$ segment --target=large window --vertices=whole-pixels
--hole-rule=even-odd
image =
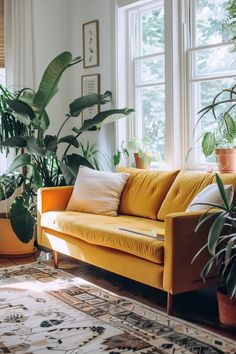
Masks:
[[[201,136],[206,130],[210,130],[215,123],[213,117],[209,114],[204,116],[193,133],[199,114],[200,109],[211,103],[215,95],[223,89],[232,86],[236,83],[236,52],[232,52],[233,44],[231,40],[232,34],[228,33],[223,24],[227,14],[228,0],[183,0],[179,1],[171,0],[141,0],[137,1],[127,0],[129,4],[122,12],[124,20],[119,27],[123,32],[123,40],[119,42],[119,57],[126,58],[124,65],[119,65],[127,74],[122,77],[118,72],[121,83],[120,90],[128,99],[125,103],[130,106],[135,108],[135,118],[131,127],[128,131],[128,138],[147,136],[150,142],[149,148],[157,157],[155,163],[158,167],[158,161],[167,161],[167,167],[194,168],[204,168],[215,160],[211,157],[207,161],[201,151]],[[124,81],[127,85],[124,91]],[[191,154],[187,153],[192,147]]]
[[[145,136],[145,141],[148,142],[148,149],[159,160],[165,160],[165,49],[164,26],[164,1],[152,1],[144,5],[133,7],[126,12],[126,17],[128,25],[128,30],[127,37],[129,42],[127,48],[127,56],[129,59],[129,82],[132,82],[131,93],[131,100],[136,110],[133,128],[133,136],[141,138]]]
[[[236,69],[236,52],[232,52],[233,45],[230,41],[230,35],[226,30],[223,24],[227,13],[228,0],[190,0],[190,16],[189,20],[190,30],[190,41],[188,53],[189,64],[189,78],[188,82],[190,94],[188,102],[189,104],[189,135],[190,137],[199,116],[197,113],[201,108],[206,106],[211,103],[215,95],[223,89],[231,87],[235,83]],[[199,139],[206,130],[210,131],[215,122],[211,114],[207,114],[197,126],[195,134],[189,142],[193,148],[190,159],[192,166],[196,166],[202,163],[206,163],[205,158],[201,152],[200,141]],[[212,157],[207,160],[211,162],[215,160]],[[220,114],[216,107],[216,114]]]

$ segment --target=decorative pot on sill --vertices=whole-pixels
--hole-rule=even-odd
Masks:
[[[236,329],[236,299],[234,298],[232,299],[227,295],[224,287],[220,287],[217,292],[217,296],[219,312],[219,319],[221,324],[226,327]]]
[[[215,149],[216,158],[217,158],[218,171],[222,173],[236,173],[236,148],[221,148],[223,149],[217,148],[219,149]]]
[[[29,256],[33,254],[34,252],[34,241],[33,237],[32,240],[28,243],[24,243],[20,241],[12,229],[10,221],[11,220],[4,215],[6,214],[0,214],[0,257],[11,258],[16,258]]]
[[[150,167],[151,160],[150,156],[144,153],[142,157],[138,155],[140,154],[138,153],[134,153],[135,167],[139,169],[149,169]]]

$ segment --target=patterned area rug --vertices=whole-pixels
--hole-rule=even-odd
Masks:
[[[107,353],[111,354],[126,353],[149,354],[157,353],[168,354],[184,354],[193,353],[198,354],[236,353],[236,342],[219,336],[182,320],[173,317],[169,317],[163,313],[129,299],[115,295],[81,279],[40,263],[34,263],[29,265],[0,269],[0,353],[28,354],[35,353],[42,354],[51,353],[82,354],[92,354]]]

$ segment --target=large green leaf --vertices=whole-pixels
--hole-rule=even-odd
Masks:
[[[216,145],[216,143],[215,134],[211,132],[206,132],[203,137],[202,142],[202,150],[205,156],[206,157],[212,155],[213,151],[214,152]]]
[[[32,121],[33,128],[42,129],[43,132],[45,132],[49,126],[50,123],[48,115],[46,111],[47,110],[44,110],[41,116],[40,121],[37,113]],[[29,105],[31,107],[33,107],[33,101],[35,94],[33,90],[26,88],[22,90],[21,91],[18,96],[20,99],[22,101]]]
[[[233,141],[236,135],[236,127],[235,122],[231,115],[227,112],[225,112],[225,113],[219,116],[218,119],[218,123],[220,131],[223,137],[226,141],[227,143],[232,144]]]
[[[72,58],[72,54],[69,52],[63,52],[51,61],[44,73],[40,83],[39,88],[34,97],[33,102],[33,108],[36,113],[38,113],[39,119],[40,120],[43,112],[53,96],[57,93],[58,89],[58,84],[63,73],[66,69],[75,64],[83,60],[81,57]]]
[[[45,152],[43,148],[42,148],[38,145],[37,140],[35,137],[32,136],[27,138],[27,148],[30,154],[35,155],[41,157],[45,156]]]
[[[71,144],[72,145],[77,148],[81,145],[80,144],[76,138],[76,136],[74,135],[68,135],[66,136],[65,136],[59,139],[58,144],[63,143]]]
[[[31,165],[31,155],[27,153],[25,153],[21,155],[15,158],[15,159],[9,167],[6,172],[6,174],[10,173],[11,172],[15,172],[15,170],[19,168],[24,166]]]
[[[35,166],[33,166],[32,171],[33,172],[32,177],[33,175],[33,180],[34,186],[36,190],[39,188],[43,187],[43,181],[39,172]]]
[[[209,252],[213,255],[215,255],[217,245],[219,238],[220,237],[226,220],[225,217],[224,213],[221,213],[214,221],[209,231],[208,238],[208,248]]]
[[[22,148],[27,146],[27,139],[26,137],[18,136],[14,136],[12,137],[11,137],[5,140],[3,143],[4,146],[19,148]]]
[[[229,209],[229,204],[227,196],[225,190],[224,185],[219,175],[216,172],[216,182],[221,196],[225,206],[227,209],[228,211]]]
[[[35,115],[35,114],[32,108],[26,103],[20,100],[16,99],[11,99],[13,100],[8,100],[7,102],[9,106],[14,112],[25,115],[31,120],[34,119]]]
[[[67,155],[68,156],[64,157],[63,162],[70,170],[75,178],[77,175],[80,165],[86,166],[93,169],[93,167],[91,163],[84,157],[80,155],[73,153],[75,154]]]
[[[56,136],[48,135],[46,135],[44,139],[45,149],[46,147],[47,153],[48,151],[50,155],[51,152],[56,152],[58,143],[57,138]]]
[[[23,181],[22,175],[21,174],[17,174],[11,173],[13,174],[4,175],[0,176],[0,200],[4,200],[8,198],[15,192],[16,188],[20,187]]]
[[[76,175],[75,175],[73,170],[63,162],[61,160],[60,164],[60,168],[63,176],[66,183],[66,185],[72,185],[76,177]]]
[[[34,228],[36,221],[36,220],[33,214],[30,210],[30,205],[31,203],[29,195],[27,193],[23,193],[23,194],[17,197],[16,198],[12,203],[10,209],[10,220],[13,231],[15,232],[17,237],[24,243],[28,243],[32,238],[34,233]]]
[[[98,126],[116,121],[119,119],[124,117],[124,115],[127,115],[134,111],[133,109],[129,109],[125,108],[126,109],[113,109],[104,111],[97,114],[94,118],[86,120],[84,122],[80,129],[74,128],[73,127],[73,131],[79,134],[92,128]]]
[[[106,103],[110,101],[107,97],[111,97],[111,93],[110,91],[106,91],[103,95],[93,94],[87,95],[76,99],[69,105],[70,111],[70,115],[76,117],[78,117],[81,112],[85,109],[93,106],[98,104],[101,105]]]

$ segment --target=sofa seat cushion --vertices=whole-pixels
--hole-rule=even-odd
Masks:
[[[163,201],[171,186],[179,172],[179,170],[172,171],[144,170],[132,168],[127,168],[123,167],[116,170],[119,172],[125,172],[130,174],[129,178],[125,186],[121,195],[119,208],[118,211],[123,214],[127,215],[131,215],[138,216],[145,218],[149,218],[155,220],[157,219],[157,214],[161,206]]]
[[[116,218],[108,216],[91,214],[87,213],[68,211],[55,211],[42,214],[41,221],[41,227],[49,229],[76,237],[91,244],[94,244],[120,250],[162,265],[164,261],[164,244],[162,237],[164,234],[164,223],[142,218],[123,215],[118,215]],[[155,230],[161,239],[136,234],[126,231],[119,230],[119,228],[126,228],[142,232],[151,234],[151,230]]]

